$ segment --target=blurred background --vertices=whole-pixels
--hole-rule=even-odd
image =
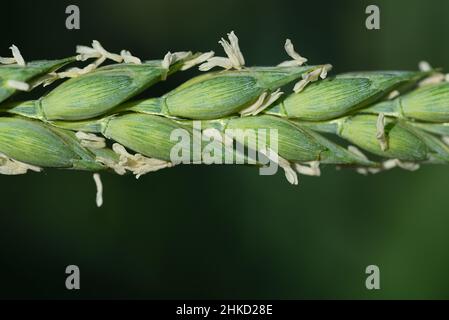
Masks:
[[[367,299],[414,298],[449,298],[449,167],[425,166],[413,173],[397,170],[367,177],[348,171],[325,168],[321,178],[301,177],[300,186],[290,186],[281,172],[274,176],[259,176],[256,169],[239,166],[179,166],[147,175],[139,179],[102,174],[105,202],[102,208],[95,207],[95,186],[90,173],[52,170],[13,177],[0,176],[0,298],[250,298],[254,299],[347,298]],[[1,37],[0,55],[8,57],[10,44],[17,44],[26,60],[59,58],[72,55],[77,44],[89,44],[95,38],[113,53],[125,47],[140,58],[160,58],[169,50],[214,50],[222,56],[217,40],[232,29],[237,33],[248,65],[274,65],[287,58],[282,47],[286,37],[291,38],[299,52],[313,63],[333,63],[334,73],[354,70],[415,69],[421,59],[449,71],[449,2],[445,0],[347,1],[177,0],[125,1],[97,1],[9,1],[2,4],[0,15]],[[160,95],[198,72],[178,73],[145,93],[151,96]],[[81,290],[69,291],[65,288],[65,267],[71,264],[79,266],[81,273]],[[365,268],[372,264],[379,266],[381,290],[368,291],[365,286]],[[365,8],[370,4],[377,4],[381,11],[380,30],[367,31]],[[67,30],[65,7],[77,4],[81,12],[81,30]]]

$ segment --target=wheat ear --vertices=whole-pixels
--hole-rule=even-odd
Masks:
[[[448,163],[449,159],[449,84],[443,74],[437,70],[407,71],[358,72],[327,76],[332,66],[328,64],[304,66],[307,60],[296,52],[290,40],[286,41],[285,48],[291,59],[273,67],[246,67],[235,33],[231,32],[228,40],[220,40],[228,57],[214,57],[212,52],[201,54],[186,52],[169,53],[161,60],[142,61],[125,50],[118,54],[109,53],[95,41],[92,47],[78,47],[78,55],[67,59],[26,63],[20,56],[1,59],[0,75],[0,174],[20,174],[29,170],[38,171],[43,167],[76,169],[93,171],[112,170],[120,175],[130,171],[138,177],[146,173],[173,166],[171,153],[176,144],[171,138],[172,131],[183,128],[192,137],[195,133],[195,125],[200,124],[204,133],[216,132],[225,144],[226,129],[276,129],[278,136],[277,160],[291,183],[297,184],[296,174],[320,175],[319,163],[354,168],[361,173],[373,173],[397,167],[415,171],[421,163]],[[197,64],[203,72],[218,66],[226,70],[206,72],[190,80],[161,97],[135,101],[138,94],[175,72],[187,69]],[[48,85],[54,81],[61,82],[40,99],[31,101],[13,101],[9,98],[19,91],[28,91],[40,84]],[[72,62],[96,59],[83,68],[73,68],[60,72],[56,71]],[[291,84],[294,92],[285,95],[280,90]],[[117,63],[99,67],[108,58]],[[235,146],[232,142],[225,145],[234,153]],[[200,156],[198,163],[208,162]],[[331,136],[338,136],[344,139],[334,140]],[[256,159],[252,164],[261,165]]]

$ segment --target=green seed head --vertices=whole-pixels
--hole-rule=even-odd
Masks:
[[[170,139],[171,133],[176,129],[182,128],[191,134],[192,130],[192,121],[176,122],[167,118],[153,115],[143,114],[126,114],[117,117],[113,117],[104,125],[103,134],[107,137],[114,140],[130,149],[149,157],[169,161],[170,159],[170,152],[177,142]],[[306,161],[319,160],[321,154],[326,148],[316,141],[314,137],[301,128],[299,128],[285,120],[270,116],[257,116],[259,117],[233,118],[226,121],[226,125],[219,129],[226,129],[241,130],[252,129],[257,134],[257,129],[265,129],[267,134],[263,137],[267,139],[265,147],[270,147],[269,134],[269,129],[278,129],[278,152],[280,156],[292,161]],[[203,130],[209,126],[205,121]],[[202,144],[204,147],[204,140]]]
[[[80,120],[95,117],[107,113],[123,102],[136,95],[161,79],[162,76],[166,73],[166,69],[162,68],[160,61],[152,61],[141,64],[116,64],[100,68],[90,73],[74,78],[67,80],[51,92],[41,100],[41,106],[43,114],[47,120]]]
[[[103,127],[103,134],[107,137],[116,141],[126,147],[148,157],[169,161],[170,159],[170,152],[172,148],[177,142],[171,141],[170,137],[173,130],[180,128],[180,125],[172,120],[162,117],[153,115],[133,113],[112,117],[106,121]]]
[[[267,113],[282,115],[292,118],[296,118],[309,121],[319,121],[332,119],[346,114],[352,111],[366,106],[384,96],[393,90],[398,89],[410,83],[414,83],[425,75],[425,73],[419,72],[401,72],[375,72],[353,73],[344,74],[318,82],[310,84],[301,92],[293,94],[288,97],[278,105],[267,111]]]
[[[234,118],[230,119],[225,129],[251,129],[256,131],[260,129],[265,129],[267,133],[267,139],[266,137],[267,146],[269,147],[271,143],[269,139],[269,130],[276,129],[278,133],[278,154],[282,157],[290,161],[304,162],[311,161],[320,160],[321,154],[328,149],[324,146],[307,131],[286,120],[277,117],[266,115],[252,117]]]
[[[266,67],[248,68],[243,70],[235,71],[225,71],[208,73],[194,78],[169,93],[163,97],[165,110],[168,115],[178,117],[193,119],[212,119],[234,114],[244,109],[257,101],[260,95],[264,92],[270,92],[318,68],[317,66],[307,66],[305,67]]]
[[[424,86],[415,90],[410,93],[396,99],[400,105],[402,112],[402,114],[406,117],[423,121],[436,122],[449,122],[449,83],[444,82],[437,84]]]
[[[79,145],[72,132],[65,132],[58,130],[54,130],[38,121],[12,117],[0,117],[0,152],[13,159],[29,164],[41,167],[72,168],[75,162],[92,159],[90,153]]]
[[[384,152],[377,138],[377,123],[378,117],[374,115],[360,115],[342,119],[339,123],[339,135],[354,144],[374,154],[389,158],[396,158],[405,161],[422,161],[428,159],[428,149],[425,143],[417,136],[409,130],[400,122],[393,119],[387,118],[385,126],[385,133],[388,143],[388,147]]]
[[[244,106],[255,101],[264,89],[258,86],[257,79],[245,72],[233,71],[207,74],[197,77],[187,82],[165,96],[165,103],[168,114],[175,116],[186,118],[203,119],[212,119],[235,113]]]

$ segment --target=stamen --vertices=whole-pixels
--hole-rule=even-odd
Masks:
[[[106,143],[104,138],[102,137],[96,136],[95,134],[82,132],[83,131],[79,131],[75,134],[78,140],[80,140],[80,143],[82,146],[94,149],[102,149],[106,147]]]
[[[237,36],[235,35],[234,31],[231,31],[231,32],[227,34],[230,42],[231,47],[231,51],[230,52],[231,56],[230,57],[228,53],[228,57],[232,60],[234,59],[236,60],[235,67],[243,67],[245,64],[245,60],[239,46],[239,41]],[[222,37],[222,41],[227,42],[223,39]]]
[[[277,89],[276,91],[268,95],[267,92],[263,92],[259,97],[257,101],[250,106],[239,112],[243,116],[252,116],[256,115],[267,108],[268,107],[272,104],[284,93],[279,90],[281,89]]]
[[[28,83],[20,81],[14,80],[7,80],[6,82],[6,86],[10,88],[22,91],[28,91],[30,90],[30,86]]]
[[[147,173],[156,171],[164,168],[168,168],[174,165],[170,162],[153,158],[148,158],[140,154],[130,155],[122,145],[115,143],[112,147],[114,152],[120,156],[119,165],[130,171],[135,174],[137,179],[141,176]]]
[[[27,64],[26,63],[21,54],[20,51],[17,46],[13,45],[10,47],[9,48],[12,52],[13,57],[9,58],[10,57],[4,58],[6,57],[0,57],[0,64],[17,64],[21,66],[25,66]]]
[[[320,79],[325,79],[327,75],[328,71],[332,70],[332,65],[328,64],[325,65],[311,72],[304,75],[303,74],[303,79],[296,83],[293,89],[294,92],[297,93],[301,92],[309,83],[314,82]]]
[[[92,47],[78,45],[76,48],[77,55],[76,60],[80,61],[84,61],[91,58],[96,58],[96,61],[82,69],[76,68],[69,69],[73,72],[69,73],[63,73],[57,77],[59,78],[72,77],[76,77],[80,75],[85,74],[94,70],[98,67],[104,62],[108,59],[112,60],[119,63],[125,59],[120,55],[108,52],[97,40],[93,40]]]
[[[420,71],[425,72],[431,71],[433,69],[429,63],[430,62],[424,61],[420,61],[418,65]]]
[[[203,53],[200,55],[192,59],[186,61],[181,68],[182,71],[187,70],[197,65],[201,64],[210,59],[215,55],[214,51],[208,51],[210,52]]]
[[[239,70],[243,68],[245,64],[245,60],[239,46],[238,38],[232,30],[228,35],[229,42],[222,37],[219,42],[222,46],[228,58],[222,57],[213,57],[209,58],[206,62],[200,65],[199,70],[203,71],[207,71],[217,66],[225,69],[229,69],[233,68]]]
[[[122,50],[120,54],[123,59],[124,62],[127,63],[138,64],[142,64],[141,59],[140,59],[137,57],[133,56],[130,52],[131,51],[123,50]]]
[[[405,170],[411,171],[415,171],[419,169],[420,165],[416,163],[410,162],[404,162],[398,159],[390,159],[383,162],[382,165],[383,170],[388,170],[392,169],[396,167],[399,167]]]
[[[367,175],[368,173],[375,174],[380,172],[382,170],[378,168],[368,167],[356,167],[356,172],[363,175]],[[352,145],[349,145],[347,148],[349,152],[350,152],[364,160],[368,161],[369,160],[367,156],[359,149],[356,147]]]
[[[15,64],[16,62],[17,61],[13,58],[0,57],[0,64]]]
[[[300,165],[302,164],[296,163],[294,164],[295,170],[300,174],[312,176],[320,176],[321,174],[321,172],[319,166],[319,161],[313,161],[308,163],[308,166]]]
[[[368,161],[369,160],[367,156],[359,149],[356,147],[352,145],[349,145],[347,148],[349,152],[350,152],[358,156],[363,159]]]
[[[233,66],[231,62],[228,58],[220,57],[213,57],[209,59],[206,60],[208,61],[204,63],[199,66],[199,70],[202,71],[208,71],[213,68],[217,66],[223,68],[227,70],[231,69]]]
[[[303,57],[298,53],[296,52],[292,43],[290,39],[286,39],[285,45],[284,46],[285,50],[287,53],[293,60],[284,61],[277,66],[285,67],[300,66],[307,62],[308,60],[309,59]]]
[[[103,187],[101,179],[99,174],[94,172],[93,177],[96,187],[97,190],[96,195],[96,203],[97,207],[101,207],[103,203]]]
[[[243,116],[247,115],[251,115],[253,111],[257,110],[259,108],[263,105],[265,99],[268,93],[267,92],[263,92],[254,103],[245,109],[239,112]]]
[[[13,45],[10,48],[12,52],[13,57],[18,65],[23,66],[27,65],[26,64],[25,61],[22,56],[17,46]]]
[[[384,151],[388,150],[388,141],[385,132],[385,117],[383,113],[380,113],[378,116],[376,126],[376,130],[377,130],[376,134],[376,138],[378,141],[380,145],[382,151]]]
[[[400,95],[400,92],[397,90],[392,90],[394,91],[390,92],[387,98],[387,99],[392,100]]]
[[[427,85],[431,85],[441,83],[445,81],[447,76],[442,73],[436,73],[422,80],[418,83],[418,87],[422,87]]]
[[[28,170],[38,172],[42,171],[42,168],[24,163],[16,160],[12,159],[5,155],[0,153],[0,174],[9,175],[18,175],[27,173]]]
[[[56,80],[58,79],[69,78],[74,78],[91,72],[95,70],[99,65],[105,61],[105,57],[100,57],[99,59],[83,68],[74,67],[62,72],[57,73],[55,72],[50,74],[52,77],[44,81],[44,87],[52,83]]]
[[[86,46],[81,45],[77,45],[76,48],[76,53],[78,53],[79,54],[75,57],[79,61],[85,61],[88,59],[93,58],[97,58],[101,57],[101,53],[100,53],[96,50],[93,48]]]
[[[93,40],[92,44],[92,48],[96,50],[102,56],[109,59],[119,63],[123,61],[123,59],[120,55],[108,52],[108,51],[103,48],[103,47],[98,40]]]
[[[173,53],[169,52],[165,55],[163,60],[161,64],[162,64],[162,68],[167,70],[167,72],[166,73],[162,75],[162,80],[165,80],[167,76],[170,66],[175,63],[179,61],[184,60],[190,57],[193,54],[189,51],[183,51],[181,52],[177,52]]]
[[[96,161],[104,165],[108,168],[109,168],[113,169],[116,173],[120,175],[124,175],[126,173],[126,169],[118,163],[108,158],[98,157],[96,157]]]
[[[298,176],[295,171],[292,167],[289,161],[281,157],[275,152],[270,148],[262,148],[258,150],[260,151],[259,152],[264,155],[271,161],[278,164],[284,171],[286,177],[289,183],[294,185],[298,185]]]

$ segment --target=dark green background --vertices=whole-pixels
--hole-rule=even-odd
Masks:
[[[320,178],[301,177],[299,187],[289,185],[283,175],[260,176],[254,168],[225,166],[181,166],[146,175],[140,179],[103,174],[105,205],[98,210],[95,206],[95,187],[90,173],[48,170],[44,173],[13,177],[1,176],[0,243],[0,298],[354,298],[449,298],[449,167],[427,166],[414,173],[397,170],[367,177],[328,167]],[[1,38],[0,55],[8,55],[8,45],[17,44],[26,59],[57,58],[73,54],[75,44],[88,44],[96,38],[113,52],[125,48],[143,58],[160,58],[169,50],[214,50],[221,53],[217,40],[232,29],[238,34],[248,65],[273,65],[287,58],[282,48],[285,37],[290,37],[298,49],[312,63],[333,63],[335,72],[368,69],[415,69],[422,58],[449,71],[449,1],[235,1],[139,1],[18,1],[2,3],[0,14]],[[365,6],[376,3],[381,8],[381,31],[368,31],[365,27]],[[72,3],[81,6],[81,31],[65,30],[65,7]],[[368,291],[365,287],[365,267],[371,264],[379,265],[381,272],[381,291]],[[65,266],[75,264],[81,268],[81,291],[65,290]],[[147,92],[149,96],[162,94],[196,72],[175,75]]]

